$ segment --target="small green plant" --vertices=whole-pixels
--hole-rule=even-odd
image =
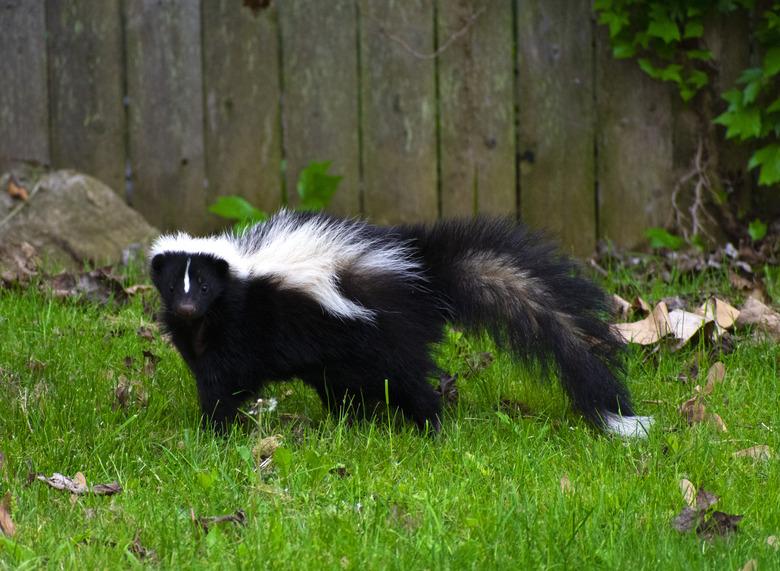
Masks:
[[[332,161],[310,162],[300,173],[296,187],[300,200],[297,210],[314,211],[324,210],[331,201],[343,176],[329,174],[328,171],[332,165]],[[265,221],[269,214],[255,207],[244,198],[235,195],[221,196],[213,204],[209,206],[208,210],[219,217],[234,221],[234,226],[237,230],[241,230],[256,223]]]
[[[653,227],[646,229],[645,234],[649,241],[651,248],[656,249],[678,250],[685,245],[685,241],[680,237],[671,233],[663,228]]]
[[[759,241],[765,237],[767,232],[767,224],[760,219],[756,219],[749,223],[748,229],[748,233],[751,238],[751,240],[755,242]]]

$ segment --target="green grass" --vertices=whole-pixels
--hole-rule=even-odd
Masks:
[[[446,410],[441,436],[432,439],[388,415],[354,425],[324,414],[315,394],[298,382],[275,386],[279,408],[223,438],[200,430],[195,386],[179,355],[157,335],[152,342],[139,337],[135,331],[150,320],[138,298],[122,309],[56,300],[33,290],[0,292],[0,449],[6,458],[0,477],[0,495],[10,490],[17,532],[13,542],[0,540],[0,568],[113,568],[145,565],[172,568],[496,569],[739,569],[749,558],[758,560],[758,570],[780,567],[780,553],[765,544],[767,536],[780,534],[780,467],[780,396],[777,389],[780,348],[744,337],[724,360],[727,378],[708,399],[708,409],[721,415],[730,431],[723,434],[709,424],[687,427],[675,408],[693,393],[693,386],[676,381],[677,374],[704,352],[698,346],[677,352],[632,349],[629,355],[629,384],[641,413],[656,415],[657,423],[646,441],[625,441],[596,434],[570,411],[557,385],[538,383],[536,367],[516,365],[503,353],[486,369],[470,375],[468,361],[477,352],[494,349],[485,341],[452,334],[438,353],[443,367],[459,374],[460,401]],[[716,509],[745,515],[735,536],[706,541],[674,531],[669,522],[684,505],[677,482],[684,477],[721,497]],[[616,271],[607,286],[626,295],[635,291],[651,299],[681,293],[702,300],[710,291],[727,291],[727,280],[719,275],[643,285]],[[28,472],[85,474],[90,484],[119,480],[125,491],[113,497],[72,497],[38,482],[27,483]],[[116,407],[114,390],[120,374],[142,382],[149,396],[147,406]],[[259,471],[250,451],[259,438],[280,433],[285,451],[270,468]],[[232,513],[243,508],[248,524],[215,526],[207,535],[192,525],[190,511],[202,516]],[[731,457],[735,451],[758,444],[768,444],[776,454],[768,463]],[[156,369],[147,376],[141,369],[144,349],[162,357]],[[143,560],[131,550],[135,535],[156,557]],[[566,475],[572,490],[563,493],[560,481]]]

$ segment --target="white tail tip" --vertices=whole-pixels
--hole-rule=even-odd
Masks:
[[[654,421],[653,417],[649,416],[623,416],[609,412],[604,412],[604,418],[606,425],[606,431],[625,438],[646,438],[650,428]]]

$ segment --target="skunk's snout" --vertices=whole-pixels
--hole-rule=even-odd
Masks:
[[[196,312],[196,308],[195,304],[191,302],[186,301],[178,304],[175,309],[175,312],[178,316],[186,319],[190,319],[195,316]]]

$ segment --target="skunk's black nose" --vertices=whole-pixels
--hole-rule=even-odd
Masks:
[[[196,307],[194,303],[188,302],[183,302],[178,304],[175,311],[178,316],[186,319],[190,319],[194,316],[196,312]]]

